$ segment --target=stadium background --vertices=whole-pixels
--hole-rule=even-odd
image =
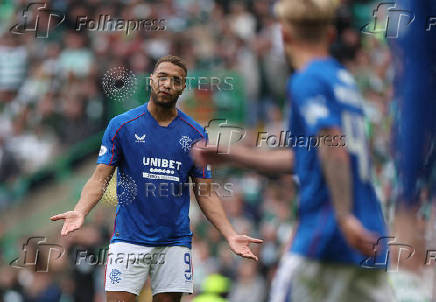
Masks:
[[[170,53],[181,56],[187,61],[192,84],[179,99],[179,106],[205,126],[212,118],[220,118],[245,127],[249,133],[243,143],[255,144],[257,130],[274,134],[286,129],[288,108],[284,95],[286,79],[291,71],[286,66],[278,24],[272,13],[273,1],[187,1],[177,0],[155,1],[75,1],[63,0],[49,1],[49,7],[66,14],[65,22],[48,33],[48,39],[36,38],[33,32],[19,35],[8,32],[12,25],[23,22],[21,15],[27,1],[4,0],[0,5],[0,294],[1,301],[104,301],[104,265],[74,265],[75,250],[84,249],[91,253],[106,247],[112,232],[115,200],[113,181],[102,201],[87,219],[86,226],[66,240],[59,238],[60,223],[50,223],[48,218],[52,215],[71,208],[79,198],[81,189],[93,170],[103,131],[111,117],[148,100],[149,91],[145,80],[159,57]],[[200,293],[207,276],[218,273],[231,279],[228,300],[232,302],[262,302],[266,300],[280,256],[288,244],[295,222],[296,187],[292,176],[276,177],[232,169],[216,169],[213,174],[218,183],[233,183],[231,196],[223,197],[224,206],[232,223],[238,231],[264,239],[265,243],[254,251],[259,255],[259,263],[243,260],[233,255],[218,233],[201,213],[195,202],[191,202],[191,224],[194,235],[193,250],[195,293]],[[391,221],[396,188],[395,172],[391,151],[391,128],[395,111],[392,88],[393,70],[389,50],[383,35],[362,35],[359,28],[370,22],[375,1],[352,1],[342,0],[338,10],[336,24],[339,34],[331,50],[353,73],[365,98],[366,123],[374,166],[373,179],[387,219]],[[164,18],[165,30],[125,32],[73,31],[77,16],[95,17],[101,15],[127,19]],[[48,273],[37,272],[35,266],[19,269],[9,265],[12,260],[23,255],[23,245],[30,236],[46,237],[48,243],[60,243],[66,250],[66,256],[52,262]],[[102,79],[112,67],[122,66],[134,73],[138,85],[129,99],[115,100],[104,94]],[[428,190],[422,187],[422,227],[426,228],[431,213]],[[150,301],[148,284],[140,301]],[[218,85],[211,85],[211,77],[219,78]],[[40,250],[40,259],[48,252]],[[34,252],[37,246],[27,247]]]

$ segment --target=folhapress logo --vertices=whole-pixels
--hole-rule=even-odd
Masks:
[[[376,8],[373,12],[373,16],[374,20],[370,23],[366,25],[361,28],[362,33],[369,34],[375,34],[384,33],[385,38],[398,38],[400,33],[401,29],[411,24],[415,20],[415,15],[410,11],[398,9],[395,2],[383,2],[378,4]]]
[[[51,259],[52,260],[56,260],[63,256],[65,252],[65,248],[58,244],[47,243],[47,237],[31,237],[27,239],[26,243],[23,244],[22,249],[23,255],[14,259],[10,262],[10,266],[14,268],[20,269],[25,268],[33,268],[37,272],[48,272]]]
[[[16,34],[23,34],[27,32],[34,32],[36,38],[48,38],[49,33],[51,29],[53,29],[62,23],[65,19],[65,14],[51,9],[47,8],[47,3],[29,3],[25,8],[22,13],[24,18],[23,23],[15,25],[11,27],[10,32]]]

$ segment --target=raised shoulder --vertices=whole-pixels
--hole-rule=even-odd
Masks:
[[[124,126],[129,123],[139,118],[145,114],[144,107],[144,105],[141,105],[141,106],[131,109],[121,114],[114,117],[110,120],[108,128],[110,128],[111,132],[113,136]]]
[[[326,80],[318,73],[308,72],[306,73],[298,74],[292,79],[290,93],[294,102],[301,103],[305,98],[320,94],[325,94],[328,90],[328,84]]]
[[[113,121],[114,124],[120,125],[126,122],[128,122],[145,114],[145,110],[144,105],[142,105],[135,108],[129,110],[112,118],[111,122]]]
[[[186,114],[180,110],[178,110],[179,115],[179,119],[188,127],[192,129],[191,131],[197,136],[197,135],[201,137],[202,138],[206,138],[206,133],[203,126],[202,126],[191,117]]]

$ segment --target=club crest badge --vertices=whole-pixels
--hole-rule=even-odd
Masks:
[[[180,145],[181,143],[182,148],[185,152],[189,152],[191,150],[192,140],[190,137],[186,136],[182,136],[179,141]]]

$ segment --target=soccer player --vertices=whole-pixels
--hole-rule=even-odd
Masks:
[[[403,301],[425,301],[430,300],[430,293],[425,291],[426,280],[424,270],[426,265],[430,264],[426,247],[425,232],[419,222],[419,210],[422,201],[419,197],[421,188],[428,186],[435,193],[435,182],[431,183],[430,175],[435,168],[436,150],[436,74],[434,68],[436,64],[436,3],[432,0],[399,0],[393,5],[396,11],[413,20],[412,22],[398,24],[394,29],[398,30],[397,38],[389,40],[391,46],[395,70],[395,79],[394,84],[397,113],[394,146],[400,188],[394,227],[393,231],[397,242],[411,245],[414,250],[414,256],[407,259],[402,258],[399,264],[400,272],[392,275],[395,290],[402,295]],[[403,284],[409,284],[408,289],[404,288]]]
[[[363,301],[392,301],[393,295],[384,270],[362,268],[361,263],[374,268],[385,268],[382,258],[387,255],[383,239],[377,244],[378,239],[387,234],[381,208],[370,180],[370,162],[363,121],[362,100],[352,76],[343,66],[327,53],[335,31],[331,25],[335,10],[334,2],[327,0],[280,0],[276,7],[282,29],[285,51],[296,72],[288,83],[287,92],[291,102],[290,133],[298,140],[290,143],[292,149],[263,151],[232,144],[229,152],[223,152],[219,147],[198,143],[192,150],[196,164],[218,164],[227,163],[273,173],[289,173],[292,169],[297,174],[300,186],[299,191],[298,222],[291,246],[281,261],[278,272],[272,285],[271,302],[299,301],[332,301],[336,302]],[[345,138],[345,145],[341,138]]]
[[[207,139],[204,129],[191,118],[175,107],[177,101],[186,86],[185,81],[187,70],[181,58],[174,56],[166,56],[159,59],[151,76],[151,97],[149,102],[113,118],[110,122],[103,137],[96,170],[83,188],[81,196],[73,211],[53,216],[51,220],[65,220],[60,234],[64,236],[80,228],[83,224],[86,216],[102,197],[105,188],[117,166],[117,194],[119,202],[117,206],[114,230],[109,249],[106,271],[105,288],[108,302],[122,301],[126,302],[133,301],[140,292],[150,273],[153,302],[179,302],[183,293],[193,293],[193,277],[189,212],[190,197],[188,181],[192,179],[194,183],[194,191],[201,210],[226,239],[232,251],[241,256],[258,260],[249,247],[249,243],[261,243],[261,240],[237,234],[227,219],[220,200],[212,190],[211,172],[204,167],[195,166],[189,152],[193,143],[200,139]]]

